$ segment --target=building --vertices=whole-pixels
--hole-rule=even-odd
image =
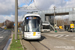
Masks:
[[[41,18],[43,22],[46,21],[50,22],[53,26],[54,24],[54,13],[55,11],[55,16],[60,15],[69,15],[69,19],[71,22],[72,20],[75,25],[75,8],[73,7],[70,7],[66,8],[55,8],[55,10],[53,9],[42,11],[36,12],[41,15]],[[56,21],[55,20],[55,22],[56,22]]]

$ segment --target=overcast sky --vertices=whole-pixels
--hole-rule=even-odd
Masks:
[[[21,7],[29,7],[26,9],[31,9],[29,8],[35,9],[36,6],[37,8],[37,9],[41,10],[45,10],[52,9],[55,5],[57,8],[68,7],[75,7],[75,0],[34,0],[34,2],[29,2],[32,0],[18,0],[18,6]],[[15,0],[0,0],[0,23],[5,21],[7,19],[13,21],[14,21],[15,13]],[[21,21],[22,17],[28,10],[23,11],[19,10],[18,20]],[[26,11],[26,12],[25,13],[25,11]],[[59,17],[59,16],[58,15],[58,17]]]

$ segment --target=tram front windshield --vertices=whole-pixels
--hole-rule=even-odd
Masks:
[[[26,20],[25,25],[25,32],[40,32],[40,19],[39,18],[37,19],[26,19],[25,22]]]
[[[43,29],[50,29],[50,26],[48,25],[43,25]]]

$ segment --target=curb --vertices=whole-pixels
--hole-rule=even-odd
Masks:
[[[23,50],[25,50],[23,43],[21,36],[22,35],[19,35],[20,39],[20,42],[22,46]]]
[[[13,36],[13,31],[11,34],[11,41],[7,49],[8,50],[10,50],[10,46],[12,42]]]

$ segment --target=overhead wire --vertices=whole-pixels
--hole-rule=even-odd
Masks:
[[[36,3],[35,5],[35,0],[33,0],[35,8],[40,11],[43,11],[41,9],[37,8]]]
[[[28,7],[30,3],[33,2],[34,6],[36,9],[32,9],[34,10],[36,10],[43,11],[41,9],[37,8],[36,4],[35,1],[36,0],[31,0],[28,5]],[[23,8],[25,7],[20,7]],[[30,9],[25,9],[28,10]],[[27,7],[26,6],[26,8],[27,8]],[[31,8],[32,8],[32,7],[31,6]]]
[[[26,10],[30,11],[29,10],[35,11],[39,12],[37,11],[43,11],[41,9],[37,8],[35,1],[36,0],[31,0],[28,5],[29,7],[29,4],[33,2],[35,8],[33,9],[27,9],[28,7],[23,8],[25,7],[21,7],[22,9],[26,9],[22,11],[28,11]],[[32,8],[32,7],[31,6],[31,8]]]

